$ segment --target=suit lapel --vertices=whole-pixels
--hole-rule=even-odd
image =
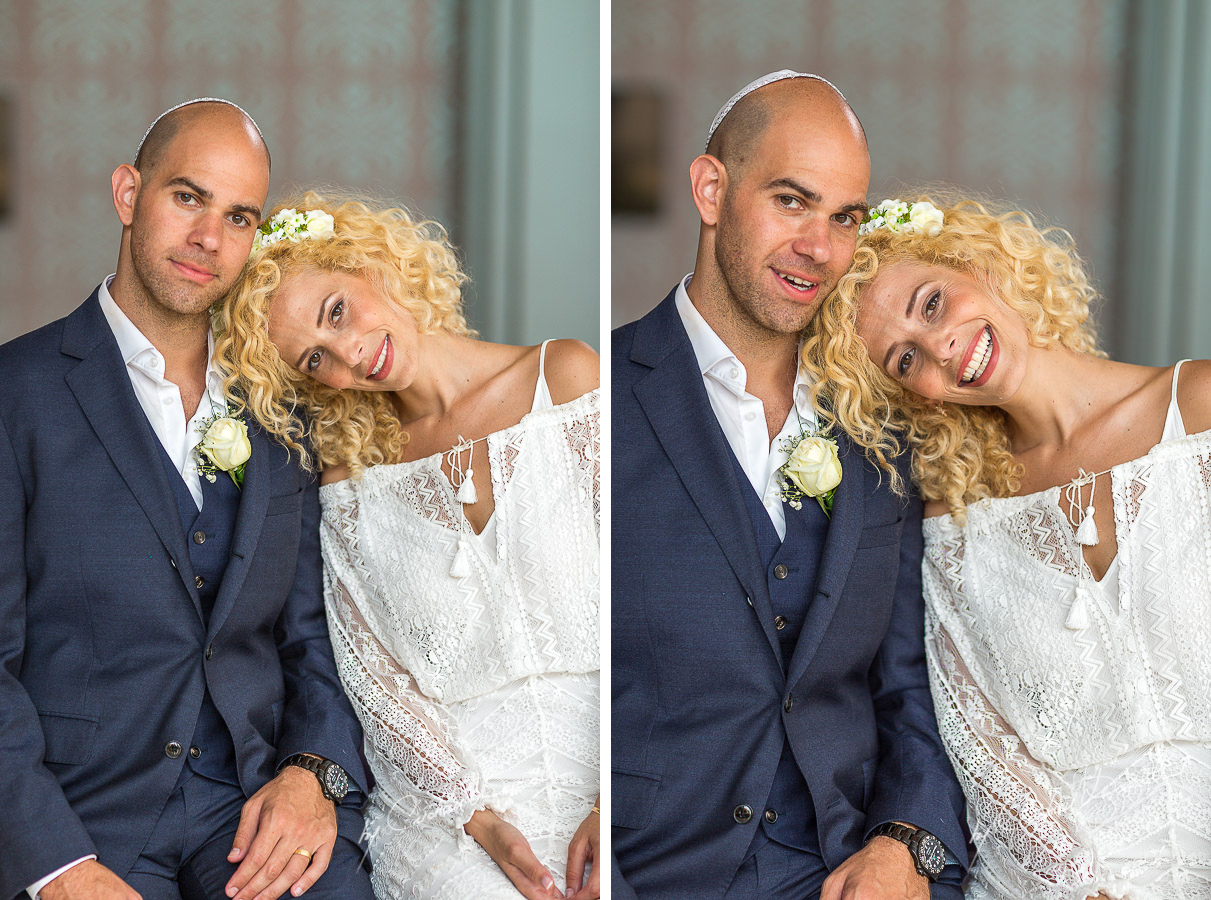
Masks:
[[[788,673],[788,684],[793,686],[803,674],[815,653],[834,614],[851,565],[862,528],[864,509],[863,488],[866,472],[865,459],[852,445],[846,436],[840,435],[837,440],[843,476],[834,498],[832,513],[817,573],[816,594],[809,598],[808,612],[793,654]]]
[[[671,295],[638,324],[631,360],[652,367],[650,372],[635,383],[632,391],[670,461],[744,589],[776,657],[782,664],[780,647],[773,624],[774,616],[753,527],[731,459],[731,452],[709,402],[693,349]]]
[[[270,481],[269,458],[272,448],[267,436],[253,421],[248,427],[251,454],[246,464],[242,491],[232,541],[231,552],[210,619],[209,632],[214,635],[221,628],[235,601],[245,580],[261,531],[268,505]],[[229,477],[224,473],[218,477]]]
[[[201,619],[202,611],[194,583],[187,549],[174,494],[160,459],[158,440],[137,400],[118,347],[94,292],[93,296],[70,316],[65,324],[62,352],[82,360],[65,378],[89,423],[129,489],[139,503],[170,556]]]

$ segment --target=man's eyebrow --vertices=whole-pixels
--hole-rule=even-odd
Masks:
[[[191,192],[207,202],[214,200],[214,193],[200,186],[183,176],[177,176],[169,181],[167,185],[184,186]],[[250,204],[238,203],[231,206],[231,211],[241,213],[255,220],[258,225],[261,220],[262,211],[260,207]]]
[[[790,190],[800,194],[812,203],[823,203],[823,198],[821,194],[789,178],[779,178],[770,182],[767,187],[771,189],[776,189],[780,188]],[[852,202],[841,207],[837,212],[854,213],[861,213],[860,218],[864,217],[869,209],[868,203],[864,200]]]
[[[906,318],[910,318],[921,292],[927,283],[923,282],[914,289],[910,296],[906,312]],[[891,355],[896,346],[893,343],[888,349],[882,363],[884,371],[887,371]]]
[[[779,178],[769,183],[767,187],[772,189],[781,188],[791,190],[800,194],[813,203],[821,203],[823,199],[822,195],[815,191],[789,178]]]
[[[208,201],[213,200],[214,196],[212,192],[194,183],[181,175],[169,180],[168,185],[175,185],[187,187],[191,193],[195,194],[202,199]]]

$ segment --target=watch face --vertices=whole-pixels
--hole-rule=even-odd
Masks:
[[[932,880],[939,876],[946,864],[945,849],[942,843],[935,837],[929,834],[922,834],[918,846],[918,860],[925,874]]]
[[[338,766],[334,764],[328,767],[324,774],[324,784],[329,794],[338,801],[342,799],[348,791],[348,778],[345,772]]]

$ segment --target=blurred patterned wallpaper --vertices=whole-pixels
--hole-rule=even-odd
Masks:
[[[10,105],[11,211],[0,223],[0,341],[69,313],[115,265],[121,231],[110,200],[109,176],[117,165],[131,161],[140,137],[157,114],[178,102],[204,95],[220,95],[246,108],[260,124],[274,156],[270,202],[290,186],[341,185],[404,202],[449,226],[457,241],[456,138],[458,0],[207,0],[4,0],[0,5],[0,94]]]
[[[693,264],[699,222],[688,191],[688,168],[717,109],[740,87],[762,74],[784,67],[824,75],[844,92],[866,127],[872,154],[871,200],[875,202],[908,186],[942,182],[1018,204],[1071,231],[1108,301],[1098,318],[1108,323],[1114,310],[1117,247],[1116,216],[1120,212],[1129,2],[1125,0],[894,0],[874,3],[842,0],[612,0],[613,89],[654,89],[663,101],[659,213],[612,217],[612,320],[621,325],[652,308]]]

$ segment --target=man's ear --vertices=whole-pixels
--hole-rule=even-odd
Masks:
[[[123,225],[127,227],[132,225],[136,201],[141,185],[141,173],[130,164],[122,164],[114,171],[111,178],[113,202],[119,218]]]
[[[727,184],[727,173],[724,164],[717,158],[708,154],[703,154],[694,159],[690,167],[690,175],[692,196],[703,223],[708,226],[717,225],[719,218],[719,210]]]

